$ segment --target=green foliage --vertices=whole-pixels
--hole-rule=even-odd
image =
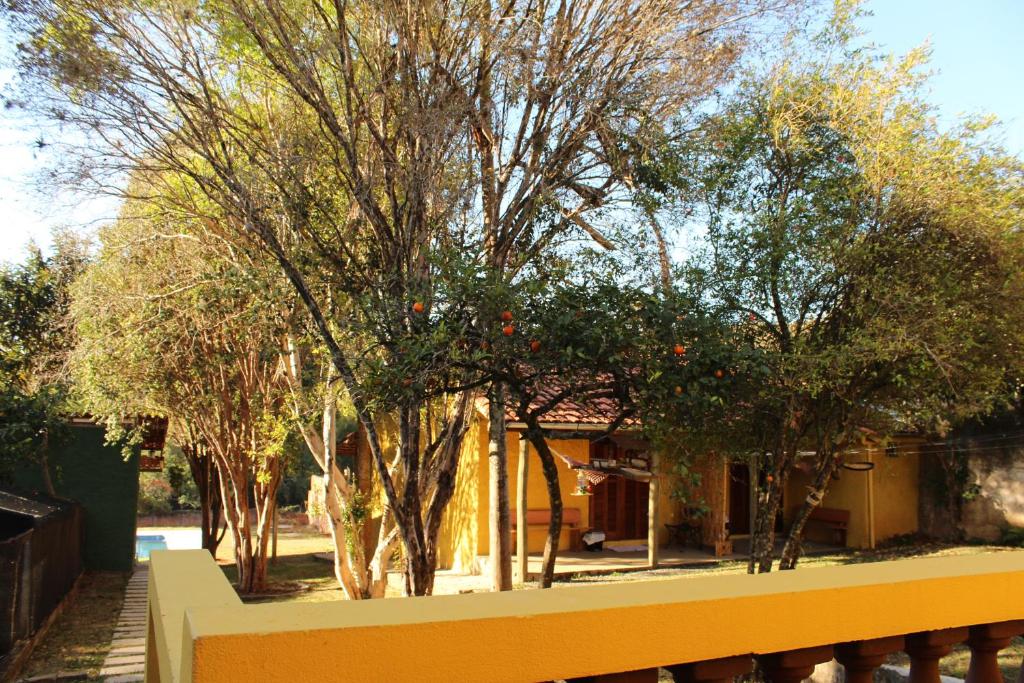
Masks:
[[[166,446],[164,452],[164,464],[163,475],[172,491],[171,500],[174,508],[179,509],[196,510],[200,509],[200,496],[188,463],[180,448],[172,443]]]
[[[1017,527],[1011,526],[1004,530],[1003,535],[1000,544],[1024,548],[1024,527]]]
[[[44,459],[46,449],[55,445],[66,437],[65,424],[72,389],[65,372],[66,359],[74,340],[67,324],[68,287],[88,260],[88,245],[71,234],[58,232],[54,236],[54,254],[45,257],[38,248],[32,246],[24,263],[4,266],[0,272],[0,482],[21,462]]]
[[[868,53],[847,51],[842,41],[824,47],[832,59],[784,62],[767,75],[746,79],[722,112],[708,116],[697,134],[668,138],[644,160],[641,199],[661,207],[680,204],[707,220],[704,249],[693,256],[683,274],[688,293],[731,324],[743,346],[756,354],[764,372],[756,394],[747,396],[743,419],[721,424],[741,437],[732,441],[739,451],[769,449],[804,438],[826,451],[851,438],[853,427],[870,426],[885,433],[904,428],[944,432],[950,423],[987,411],[1004,399],[1007,382],[1020,374],[1021,308],[1015,303],[1024,289],[1024,255],[1017,227],[1024,217],[1024,167],[987,138],[985,126],[969,125],[947,132],[937,130],[928,107],[918,98],[920,54],[915,52],[902,61],[880,61]]]
[[[321,475],[322,471],[317,463],[309,453],[297,431],[293,427],[288,434],[283,449],[284,466],[277,494],[277,499],[279,506],[305,506],[309,491],[311,478],[314,474]]]
[[[174,495],[174,491],[170,483],[160,473],[150,472],[142,472],[140,476],[137,510],[139,515],[166,515],[171,512]]]

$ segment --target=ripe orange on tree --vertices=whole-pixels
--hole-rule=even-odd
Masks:
[[[720,379],[724,377],[724,372],[722,369],[719,369],[715,370],[714,375],[716,378]]]
[[[506,324],[502,329],[503,334],[506,336],[512,336],[514,332],[514,326],[510,324]]]
[[[681,356],[686,353],[686,349],[684,345],[680,344],[676,344],[673,349],[675,356]]]
[[[531,340],[530,344],[530,348],[531,352],[536,353],[540,351],[541,347],[541,342],[538,340]]]
[[[501,313],[500,317],[502,321],[507,323],[513,321],[513,313],[509,310],[505,310]]]
[[[413,303],[412,308],[413,312],[419,314],[423,313],[424,309],[424,305],[421,301],[417,301]]]

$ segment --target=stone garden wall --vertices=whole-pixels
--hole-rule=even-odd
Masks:
[[[966,538],[993,542],[1001,540],[1009,527],[1024,527],[1024,449],[988,451],[968,457],[974,487],[973,496],[964,501],[961,524]]]

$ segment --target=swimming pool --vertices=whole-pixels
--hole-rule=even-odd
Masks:
[[[151,551],[169,548],[165,536],[161,535],[137,535],[136,540],[136,559],[139,561],[148,560]]]
[[[141,527],[137,529],[136,542],[136,561],[148,561],[152,550],[200,549],[202,544],[200,529],[193,527],[170,528],[166,527]]]

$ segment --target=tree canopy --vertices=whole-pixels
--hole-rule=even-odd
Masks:
[[[56,231],[53,255],[46,256],[33,244],[24,263],[4,266],[0,272],[0,481],[9,478],[15,469],[33,461],[41,463],[44,482],[52,495],[54,491],[45,453],[63,438],[67,419],[73,408],[72,385],[67,374],[67,359],[76,338],[68,319],[71,283],[89,260],[89,244],[69,232]]]
[[[815,489],[790,532],[782,566],[790,568],[798,555],[802,521],[819,501],[841,460],[842,451],[858,443],[864,428],[890,435],[903,431],[944,432],[953,423],[993,409],[1020,376],[1021,312],[1017,305],[1024,283],[1021,236],[1024,165],[992,141],[983,122],[970,122],[951,131],[940,130],[928,105],[920,97],[922,53],[894,61],[850,48],[841,24],[822,39],[820,57],[790,60],[746,79],[719,112],[707,117],[698,134],[667,144],[648,166],[650,197],[686,205],[708,222],[701,247],[685,266],[683,286],[733,324],[764,369],[758,386],[747,392],[734,420],[720,423],[733,433],[734,452],[768,455],[761,463],[760,550],[754,553],[762,571],[771,567],[771,531],[784,484],[800,450],[816,452]]]

